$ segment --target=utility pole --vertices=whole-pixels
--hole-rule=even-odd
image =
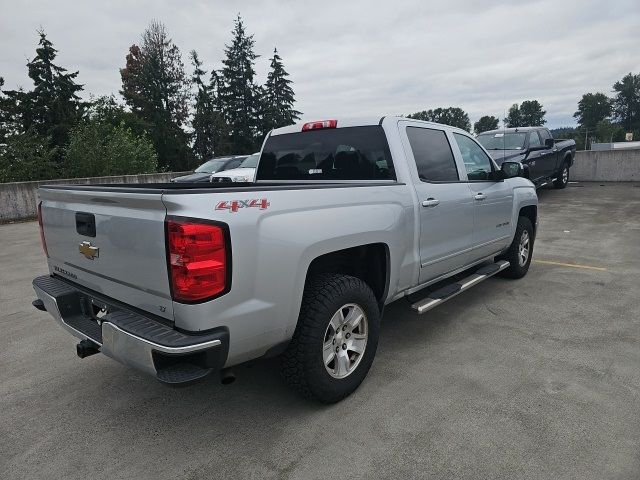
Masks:
[[[585,140],[584,147],[586,151],[587,149],[587,139],[588,129],[585,129]]]

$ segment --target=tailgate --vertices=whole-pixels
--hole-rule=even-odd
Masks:
[[[51,272],[102,294],[159,316],[173,320],[173,312],[166,260],[164,223],[166,211],[162,201],[162,191],[153,192],[117,191],[99,191],[52,188],[44,187],[37,192],[42,203],[42,218]]]

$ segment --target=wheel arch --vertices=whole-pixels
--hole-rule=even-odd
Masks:
[[[534,237],[537,229],[537,205],[528,205],[520,208],[518,213],[518,217],[524,217],[529,219],[532,225],[534,232]]]
[[[335,273],[353,276],[362,280],[371,288],[377,300],[381,313],[387,296],[388,296],[390,279],[390,250],[388,244],[381,242],[376,243],[364,244],[346,248],[322,254],[313,259],[309,265],[305,278],[305,286],[314,275],[325,273]]]

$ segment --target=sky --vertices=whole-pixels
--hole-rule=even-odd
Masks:
[[[599,91],[611,94],[613,83],[629,72],[640,73],[640,0],[537,0],[462,0],[436,1],[323,0],[318,2],[281,0],[199,1],[138,0],[74,1],[0,0],[0,74],[5,80],[5,88],[31,88],[25,65],[34,55],[38,40],[37,31],[41,26],[59,52],[58,64],[72,71],[79,71],[78,81],[85,86],[84,96],[117,93],[121,85],[119,73],[130,45],[138,42],[142,33],[152,18],[163,22],[182,53],[187,71],[191,72],[187,54],[195,48],[207,69],[220,68],[225,44],[230,43],[234,19],[239,12],[255,41],[257,82],[264,83],[273,50],[276,46],[293,83],[298,108],[305,120],[402,114],[439,107],[458,106],[468,112],[473,122],[484,114],[503,118],[510,105],[529,99],[539,99],[547,112],[547,125],[553,128],[576,124],[573,116],[582,93]]]

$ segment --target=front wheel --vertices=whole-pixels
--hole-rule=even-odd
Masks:
[[[282,371],[286,382],[304,396],[325,403],[334,403],[351,394],[365,378],[375,356],[378,341],[380,316],[376,298],[368,285],[360,279],[346,275],[324,274],[311,278],[305,287],[297,328],[289,345],[282,357]]]
[[[510,261],[510,266],[501,272],[502,276],[510,278],[517,279],[524,277],[528,271],[531,261],[533,252],[534,236],[533,227],[530,220],[525,217],[519,217],[514,238],[509,248],[506,253],[498,258]]]
[[[569,166],[568,162],[563,162],[562,168],[554,181],[554,187],[558,189],[563,189],[568,185],[569,179]]]

